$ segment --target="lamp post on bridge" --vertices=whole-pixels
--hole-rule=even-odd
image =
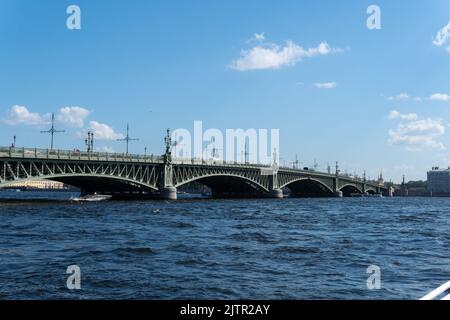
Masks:
[[[88,131],[88,135],[86,139],[85,140],[85,144],[87,147],[87,152],[89,153],[93,152],[94,148],[94,132],[90,131]]]
[[[249,156],[252,155],[249,151],[249,147],[247,141],[245,141],[245,147],[244,156],[244,160],[245,164],[249,164],[250,162]]]
[[[296,153],[295,159],[296,160],[292,162],[293,168],[294,169],[298,169],[299,162],[298,157],[298,156]]]
[[[272,156],[272,167],[270,172],[267,176],[269,184],[269,197],[272,198],[282,199],[283,197],[283,192],[281,188],[280,187],[278,179],[278,168],[279,170],[277,158],[278,158],[277,150],[278,149],[274,148]]]
[[[163,164],[161,164],[162,173],[160,177],[160,183],[159,188],[160,198],[168,200],[177,200],[177,190],[173,183],[173,169],[171,147],[172,149],[172,140],[170,132],[170,129],[167,129],[166,135],[164,139],[165,145],[165,153],[163,157]]]
[[[333,196],[335,197],[339,197],[339,198],[343,197],[343,193],[339,188],[339,175],[340,173],[338,161],[336,161],[335,168],[335,175],[333,183],[333,192],[334,190]]]
[[[52,113],[52,121],[51,128],[49,130],[45,131],[41,131],[41,133],[50,133],[51,135],[51,141],[50,150],[53,150],[54,142],[54,134],[57,133],[65,133],[65,130],[56,130],[54,126],[54,113]]]
[[[16,148],[16,135],[13,136],[13,141],[11,145],[11,148]]]
[[[314,171],[317,171],[318,166],[319,166],[316,159],[314,159],[314,164],[313,165]]]
[[[174,152],[174,159],[180,159],[178,158],[184,159],[184,158],[188,159],[188,151],[183,148],[181,149],[182,153],[180,155],[179,152],[178,148],[179,146],[183,147],[186,146],[186,143],[180,143],[178,139],[176,132],[174,135],[174,140],[172,143],[173,148]],[[202,152],[202,156],[203,158],[203,154]],[[184,139],[183,136],[182,138]],[[185,153],[187,154],[184,154]]]
[[[139,139],[137,138],[131,138],[129,134],[129,124],[127,124],[127,133],[125,138],[121,139],[117,139],[117,141],[122,141],[126,142],[126,155],[130,154],[129,153],[129,142],[132,141],[139,141]]]
[[[170,132],[170,129],[167,129],[165,139],[164,137],[165,147],[165,157],[167,161],[167,162],[171,162],[171,158],[172,154],[171,152],[172,146],[172,140]]]

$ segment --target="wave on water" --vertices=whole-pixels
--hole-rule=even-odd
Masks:
[[[112,203],[94,203],[87,206],[74,206],[62,198],[52,202],[15,200],[12,204],[1,202],[0,297],[6,299],[56,299],[61,298],[106,299],[153,298],[175,299],[181,297],[198,298],[257,299],[417,299],[424,295],[427,288],[434,288],[450,279],[450,258],[448,254],[450,205],[450,198],[428,199],[425,206],[422,198],[369,199],[345,199],[285,199],[281,201],[251,200],[227,200],[167,202],[136,201]],[[67,266],[77,264],[81,270],[82,295],[67,292],[65,286]],[[366,291],[367,269],[371,265],[379,265],[386,290]],[[307,288],[323,288],[323,291],[312,291]]]

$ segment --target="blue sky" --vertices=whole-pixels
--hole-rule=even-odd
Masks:
[[[143,153],[145,145],[153,153],[163,153],[163,136],[166,128],[193,128],[193,120],[202,120],[205,128],[280,128],[280,155],[283,161],[292,161],[297,153],[304,166],[310,166],[316,158],[321,169],[338,159],[344,171],[361,173],[364,169],[374,178],[382,169],[386,178],[399,182],[403,173],[410,179],[425,179],[427,170],[436,165],[448,167],[450,162],[450,41],[448,25],[450,21],[450,2],[446,0],[416,1],[319,1],[105,1],[93,0],[49,1],[0,0],[0,145],[9,145],[16,133],[18,146],[47,147],[50,138],[38,132],[47,127],[48,113],[56,112],[57,126],[68,131],[56,136],[56,148],[85,149],[81,133],[91,128],[98,132],[97,149],[122,152],[125,146],[114,140],[125,133],[127,121],[131,127],[131,135],[141,140],[130,145],[130,152]],[[369,30],[366,26],[367,6],[377,4],[381,10],[381,30]],[[73,3],[81,8],[81,30],[68,30],[66,8]]]

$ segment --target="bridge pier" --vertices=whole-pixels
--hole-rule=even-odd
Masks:
[[[269,194],[268,195],[269,198],[283,199],[283,193],[282,189],[276,188],[278,189],[275,189],[271,190]]]
[[[273,174],[268,175],[269,192],[267,195],[268,198],[279,199],[283,199],[283,192],[281,188],[279,186],[278,175],[278,171],[275,171],[271,173]],[[276,163],[273,163],[274,167],[278,167]]]
[[[166,200],[177,200],[177,190],[175,187],[171,186],[167,186],[160,189],[160,198]]]
[[[336,191],[333,193],[333,197],[340,198],[344,197],[343,196],[343,192],[339,190],[337,191]]]
[[[172,143],[169,128],[167,134],[165,138],[166,150],[165,154],[163,156],[163,163],[161,166],[161,175],[159,185],[160,198],[167,200],[177,200],[177,190],[173,183],[174,177],[171,150]]]

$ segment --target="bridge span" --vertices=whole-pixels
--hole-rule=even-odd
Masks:
[[[283,189],[289,189],[291,197],[341,197],[356,194],[387,194],[387,189],[375,182],[336,173],[328,173],[290,168],[197,159],[173,159],[170,152],[166,152],[163,156],[122,154],[112,153],[41,149],[0,147],[0,188],[10,187],[18,182],[29,180],[44,179],[62,182],[80,188],[84,194],[96,193],[111,194],[117,196],[125,196],[156,198],[175,200],[177,196],[177,188],[194,181],[210,187],[213,197],[262,197],[283,198]]]

